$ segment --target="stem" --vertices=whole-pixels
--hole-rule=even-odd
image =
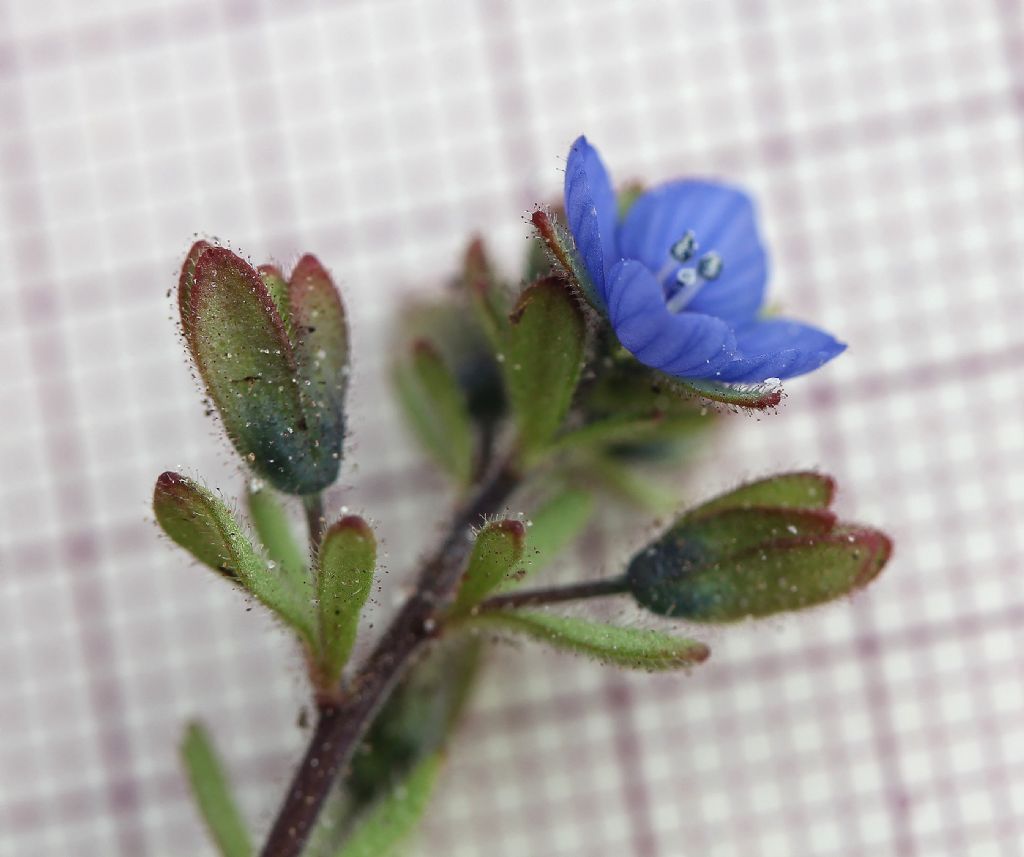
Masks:
[[[306,513],[311,551],[315,556],[319,549],[325,524],[323,501],[323,497],[321,493],[303,496],[303,502]]]
[[[489,612],[498,610],[533,606],[621,594],[627,591],[627,579],[623,576],[592,581],[585,581],[567,585],[514,592],[493,596],[482,601],[476,608],[476,612]]]
[[[262,857],[297,857],[302,851],[325,799],[337,776],[343,771],[373,718],[416,655],[437,635],[440,624],[440,613],[453,596],[471,547],[467,531],[484,516],[496,513],[504,506],[506,499],[519,484],[520,478],[510,461],[505,461],[471,500],[457,513],[441,546],[425,563],[419,576],[416,591],[403,606],[370,655],[346,687],[339,702],[321,707],[317,725],[261,853]]]

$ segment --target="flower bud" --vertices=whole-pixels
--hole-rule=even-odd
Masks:
[[[258,272],[230,250],[199,241],[191,249],[182,270],[178,294],[181,322],[190,353],[234,446],[255,471],[287,494],[311,494],[323,489],[337,478],[344,434],[344,395],[347,384],[348,340],[342,303],[326,272],[312,256],[304,256],[286,284],[278,270],[267,267]]]

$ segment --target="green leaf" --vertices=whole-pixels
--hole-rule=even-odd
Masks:
[[[374,720],[364,740],[356,751],[345,783],[346,791],[356,807],[364,807],[395,787],[417,761],[443,750],[463,711],[480,665],[481,641],[468,634],[451,634],[440,641],[416,663],[394,691]]]
[[[518,569],[522,558],[526,531],[524,525],[516,520],[503,520],[487,524],[478,534],[455,601],[451,610],[452,617],[466,614],[490,593],[509,580]]]
[[[513,313],[502,364],[507,388],[519,429],[520,440],[526,453],[537,452],[550,442],[563,423],[579,379],[585,346],[586,326],[580,307],[562,279],[548,278],[534,283],[523,292]]]
[[[286,328],[290,332],[290,308],[288,298],[288,285],[281,270],[276,265],[260,265],[257,269],[270,296]]]
[[[200,723],[191,723],[187,728],[181,747],[181,755],[194,798],[204,821],[222,857],[249,857],[253,852],[252,842],[240,811],[233,798],[228,780],[208,734]]]
[[[442,753],[435,753],[418,762],[404,781],[389,795],[381,799],[356,826],[351,836],[336,854],[336,857],[393,857],[401,844],[415,829],[425,812],[441,769],[443,758]]]
[[[750,482],[706,502],[687,513],[686,518],[701,517],[727,509],[756,507],[815,508],[824,509],[831,505],[835,492],[835,481],[827,475],[808,471],[781,474]]]
[[[473,469],[473,432],[467,403],[457,381],[432,344],[425,340],[418,340],[413,346],[411,355],[396,366],[394,377],[399,398],[408,421],[423,446],[446,471],[462,486],[469,485]]]
[[[656,613],[703,622],[727,622],[805,608],[837,598],[867,585],[881,570],[891,554],[891,541],[881,532],[864,528],[840,528],[826,535],[808,535],[763,542],[712,561],[693,553],[685,543],[662,542],[635,557],[627,573],[632,593],[639,603]]]
[[[347,516],[333,524],[324,535],[319,554],[318,597],[318,613],[321,648],[323,687],[329,689],[336,685],[355,641],[360,614],[372,588],[376,559],[376,543],[372,532],[366,522],[358,516]]]
[[[702,643],[650,630],[623,628],[556,614],[516,610],[482,613],[467,620],[472,626],[487,629],[502,629],[527,636],[561,649],[586,656],[608,664],[629,668],[656,671],[684,668],[704,661],[709,655],[709,649]]]
[[[494,347],[485,332],[466,294],[448,292],[439,298],[429,301],[412,301],[402,304],[398,321],[398,345],[394,352],[405,355],[410,344],[420,340],[429,341],[456,379],[475,425],[490,427],[500,421],[506,410],[504,383]],[[495,306],[505,306],[504,292],[499,296],[495,288],[492,294]],[[503,310],[499,313],[501,324],[508,325],[507,311]]]
[[[463,275],[464,283],[478,321],[493,349],[498,353],[504,349],[509,328],[508,311],[490,265],[482,239],[478,238],[472,240],[464,256]]]
[[[313,596],[306,551],[296,539],[286,512],[270,487],[250,485],[247,494],[249,516],[267,554],[279,567],[283,576],[296,591],[302,593],[308,599]]]
[[[327,271],[314,256],[307,254],[300,259],[293,270],[287,286],[291,326],[299,381],[307,422],[314,435],[321,439],[323,458],[334,462],[335,474],[341,457],[345,430],[345,398],[349,377],[349,337],[345,310],[339,293]]]
[[[592,281],[584,263],[576,248],[574,240],[568,229],[554,216],[543,210],[538,210],[533,213],[531,219],[541,240],[545,245],[556,263],[569,279],[572,286],[594,309],[603,315],[608,314],[604,302]]]
[[[307,598],[295,591],[275,563],[269,563],[257,552],[226,505],[211,492],[194,481],[173,472],[165,472],[158,479],[154,490],[153,507],[158,522],[169,537],[192,554],[195,558],[246,589],[300,635],[309,647],[315,646],[312,611]]]
[[[697,414],[670,415],[659,413],[640,416],[625,414],[597,420],[560,436],[552,447],[552,451],[627,444],[641,444],[667,440],[703,429],[707,423]]]
[[[544,567],[578,537],[592,516],[594,504],[592,494],[580,489],[571,488],[563,491],[553,497],[531,514],[527,534],[525,554],[529,574]]]
[[[183,331],[197,369],[235,447],[254,470],[286,493],[307,494],[318,492],[336,478],[339,461],[330,455],[332,444],[312,427],[299,384],[298,366],[287,329],[264,280],[257,271],[229,250],[198,241],[187,257],[178,287]]]
[[[586,475],[599,481],[606,490],[625,501],[648,511],[655,515],[667,514],[677,508],[678,500],[676,494],[665,489],[644,473],[639,473],[633,468],[609,455],[597,454],[588,457],[582,472]]]

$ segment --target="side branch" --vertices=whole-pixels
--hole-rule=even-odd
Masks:
[[[481,602],[475,612],[492,612],[497,610],[536,606],[583,599],[616,595],[627,591],[626,577],[617,577],[558,586],[511,592],[490,597]]]

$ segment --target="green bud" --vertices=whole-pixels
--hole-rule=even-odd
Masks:
[[[343,435],[343,402],[348,343],[340,301],[324,271],[311,257],[304,257],[289,283],[287,312],[280,273],[269,267],[258,272],[232,251],[199,241],[191,249],[182,270],[178,295],[182,326],[191,355],[235,447],[254,470],[285,493],[314,494],[333,482],[338,473]]]
[[[522,559],[526,532],[524,525],[516,520],[510,519],[489,523],[478,534],[455,602],[452,608],[452,614],[457,616],[466,614],[490,593],[511,579],[519,568]]]
[[[512,315],[502,365],[509,397],[515,414],[524,451],[530,453],[539,451],[552,440],[564,421],[580,376],[586,337],[586,325],[581,308],[563,279],[550,276],[531,285],[522,294]]]
[[[318,615],[322,661],[321,690],[330,690],[336,685],[351,652],[356,636],[360,614],[372,588],[376,561],[376,542],[372,531],[366,522],[358,516],[346,516],[331,526],[324,535],[319,554],[318,597]]]
[[[627,570],[628,587],[638,602],[655,613],[703,622],[726,622],[794,610],[826,602],[866,586],[881,570],[891,554],[891,541],[881,532],[867,528],[842,526],[826,508],[832,497],[833,481],[814,473],[797,473],[752,483],[715,499],[683,516],[674,526],[633,558]]]

